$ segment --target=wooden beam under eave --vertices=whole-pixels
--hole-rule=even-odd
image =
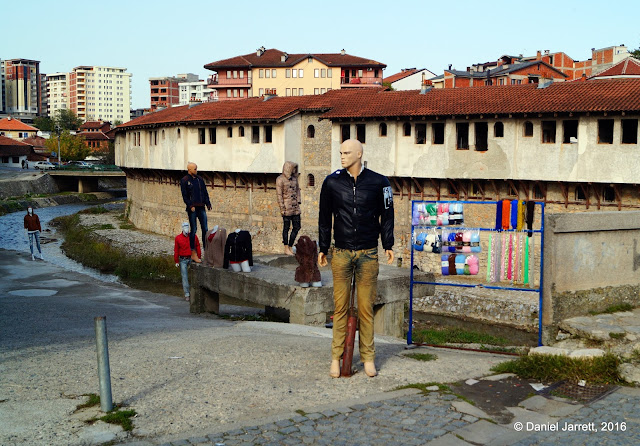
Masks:
[[[589,187],[590,185],[594,193],[595,199],[596,197],[597,209],[600,210],[601,208],[601,196],[600,198],[601,191],[597,190],[595,185],[591,184],[593,183],[588,183]]]
[[[589,190],[587,185],[586,189],[583,183],[579,183],[579,186],[583,192],[586,202],[586,209],[589,209],[590,205]]]
[[[433,178],[429,178],[430,181],[433,187],[436,192],[436,200],[439,201],[440,201],[441,198],[440,185],[439,181],[434,180]]]
[[[402,187],[398,184],[397,179],[394,177],[392,177],[392,181],[393,181],[396,187],[396,190],[400,190],[401,196],[401,200],[403,196],[403,191]]]
[[[460,200],[460,195],[458,187],[454,180],[448,178],[447,181],[454,189],[455,190],[456,200]]]
[[[564,199],[565,208],[568,208],[568,189],[564,183],[562,182],[558,182],[559,186],[560,185]]]
[[[485,194],[484,189],[480,183],[479,181],[471,179],[471,183],[476,185],[480,191],[482,197],[482,201],[486,200],[485,199]]]
[[[421,200],[425,201],[424,200],[424,186],[419,183],[416,178],[412,177],[411,178],[411,179],[416,186],[417,192],[419,192],[421,195]]]
[[[622,205],[620,192],[617,184],[613,184],[612,186],[614,189],[615,194],[617,203],[618,203],[618,209],[620,212]]]
[[[530,193],[529,182],[525,180],[518,181],[520,187],[525,194],[525,197],[528,202],[530,199]]]
[[[492,179],[488,179],[489,182],[493,188],[495,195],[495,201],[500,201],[500,195],[499,190],[494,180]]]

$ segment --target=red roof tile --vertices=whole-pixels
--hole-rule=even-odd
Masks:
[[[16,156],[27,155],[33,152],[33,149],[31,145],[13,139],[5,136],[0,135],[0,154],[3,156]]]
[[[636,59],[632,57],[628,57],[614,65],[608,69],[594,76],[595,78],[599,77],[612,76],[640,76],[640,60]]]
[[[277,49],[268,49],[259,57],[255,52],[206,64],[204,68],[215,71],[217,71],[228,68],[253,68],[266,67],[273,68],[293,66],[308,57],[312,57],[322,62],[329,67],[353,67],[358,66],[384,68],[386,65],[373,60],[347,54],[343,55],[339,53],[313,54],[288,54],[286,59],[283,63],[282,57],[285,53]]]
[[[296,97],[274,97],[266,101],[261,98],[204,103],[191,107],[187,106],[175,107],[142,116],[117,127],[117,131],[143,126],[184,123],[244,121],[280,121],[301,111],[317,111],[323,113],[321,118],[371,118],[423,116],[449,116],[569,112],[626,111],[640,111],[640,79],[611,79],[594,82],[555,82],[543,89],[534,84],[448,89],[432,89],[423,95],[416,91],[385,91],[381,89],[333,90],[322,95],[312,95]]]
[[[414,69],[408,69],[392,75],[385,78],[383,80],[384,83],[392,83],[419,72],[422,70]]]
[[[36,132],[39,130],[36,128],[25,124],[19,120],[14,118],[5,118],[0,120],[0,130],[5,131],[29,131]]]
[[[77,133],[77,136],[81,137],[86,140],[110,140],[110,139],[104,132],[100,131],[95,131],[91,132],[81,132]]]

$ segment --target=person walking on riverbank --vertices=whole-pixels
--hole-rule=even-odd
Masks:
[[[43,260],[43,258],[40,243],[40,238],[41,226],[40,221],[38,215],[33,212],[33,208],[30,206],[27,211],[27,213],[24,218],[24,226],[25,234],[29,240],[32,260],[35,260],[33,242],[35,237],[36,245],[39,255],[39,259]]]
[[[188,268],[192,260],[191,254],[190,235],[189,233],[190,227],[189,221],[182,223],[182,232],[175,237],[174,248],[174,260],[176,267],[180,267],[184,297],[186,301],[190,301],[190,288],[188,280]],[[197,235],[195,235],[196,248],[198,257],[201,257],[201,251],[199,241]]]
[[[188,174],[183,177],[180,183],[183,200],[185,204],[190,226],[190,233],[189,237],[191,252],[191,260],[197,263],[201,263],[200,255],[196,254],[196,242],[197,220],[199,220],[202,233],[203,244],[207,242],[205,236],[208,230],[205,206],[208,210],[212,209],[208,193],[206,189],[206,185],[202,177],[197,175],[197,165],[190,161],[187,165],[187,170]],[[197,249],[198,253],[200,252],[200,246],[198,242]]]

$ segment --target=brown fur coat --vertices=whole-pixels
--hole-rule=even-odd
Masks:
[[[300,283],[308,283],[321,281],[321,275],[317,264],[318,250],[316,242],[311,240],[308,236],[304,235],[298,238],[296,245],[296,252],[295,257],[299,264],[295,272],[295,280]]]

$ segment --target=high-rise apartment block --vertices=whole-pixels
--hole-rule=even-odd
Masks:
[[[209,95],[212,90],[208,86],[206,80],[195,80],[197,81],[185,82],[179,82],[180,96],[179,105],[186,105],[192,102],[207,102],[209,99]]]
[[[131,73],[126,73],[126,68],[98,66],[80,66],[73,69],[69,76],[68,86],[69,108],[75,112],[78,117],[84,121],[106,120],[127,122],[130,118],[131,95],[130,84]]]
[[[27,122],[32,122],[33,118],[39,116],[42,112],[41,80],[39,68],[39,61],[23,59],[0,60],[0,81],[2,85],[2,93],[0,97],[0,113],[10,115]]]
[[[199,77],[192,73],[187,73],[185,74],[179,74],[174,77],[155,77],[149,79],[150,85],[150,99],[151,111],[155,111],[160,108],[160,109],[180,105],[181,103],[180,92],[180,88],[179,84],[183,82],[199,82]]]
[[[65,109],[69,109],[69,73],[53,73],[47,75],[46,78],[48,105],[47,114],[52,118],[58,110]]]

